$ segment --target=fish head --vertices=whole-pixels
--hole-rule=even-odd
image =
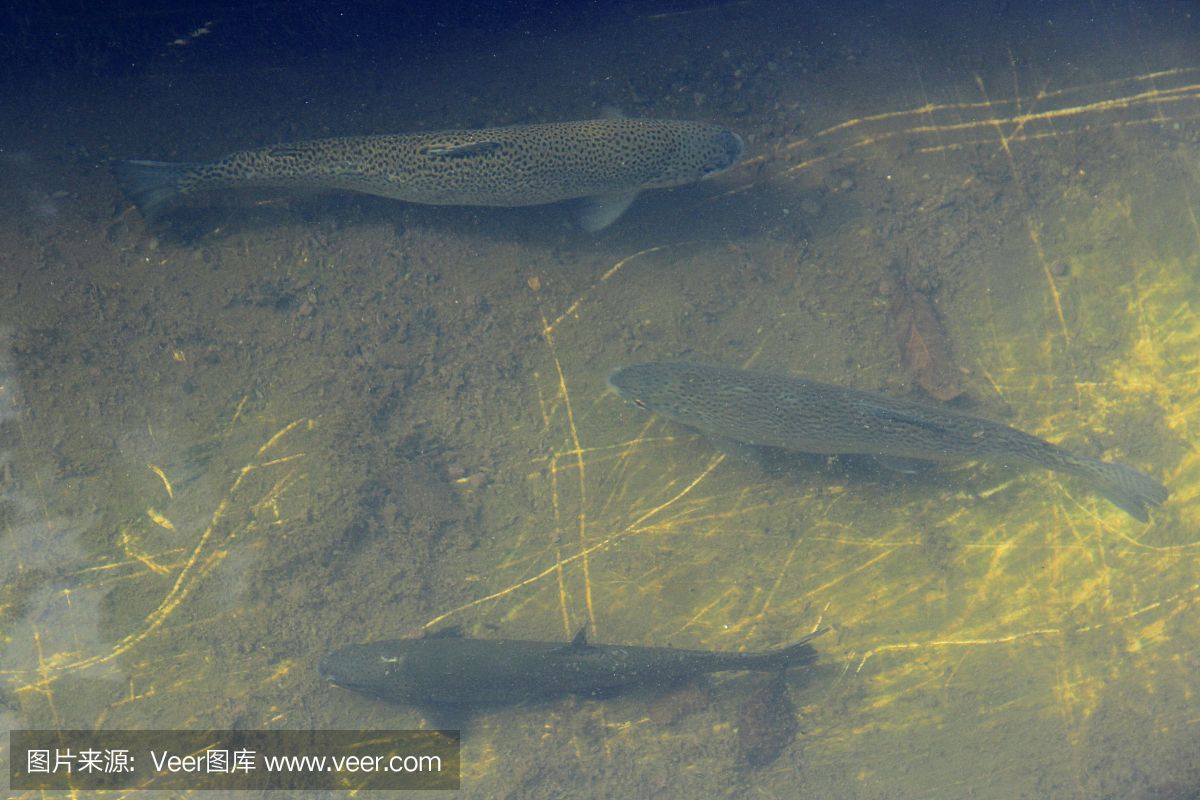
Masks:
[[[671,146],[652,148],[658,156],[649,160],[653,166],[643,175],[642,189],[671,187],[694,182],[725,171],[738,162],[744,150],[744,142],[739,135],[719,125],[696,122],[659,123],[668,126],[657,132],[671,142]],[[650,120],[649,125],[657,124]]]
[[[403,684],[403,669],[408,654],[404,641],[378,642],[344,647],[322,658],[318,666],[318,672],[323,679],[343,688],[390,699],[397,699]]]
[[[632,365],[615,369],[608,377],[608,387],[621,397],[639,407],[654,413],[661,414],[682,423],[702,427],[703,415],[700,405],[704,396],[703,373],[686,362],[652,362]]]
[[[741,157],[744,151],[744,143],[741,137],[732,131],[721,128],[714,132],[706,148],[706,157],[701,166],[702,177],[706,177],[725,171],[734,165]]]

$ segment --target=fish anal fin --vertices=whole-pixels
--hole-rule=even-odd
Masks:
[[[587,233],[595,233],[610,225],[623,214],[636,198],[638,194],[637,189],[610,193],[584,198],[581,202],[578,216],[580,225]]]
[[[418,706],[426,724],[426,730],[449,731],[457,731],[461,733],[469,728],[473,714],[471,708],[461,705],[430,705],[428,706]]]

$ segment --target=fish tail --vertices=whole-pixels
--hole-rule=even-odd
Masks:
[[[1149,520],[1148,507],[1161,505],[1169,496],[1167,488],[1153,478],[1127,465],[1117,461],[1107,462],[1090,459],[1078,464],[1071,470],[1089,481],[1095,490],[1115,505],[1140,521],[1145,522]]]
[[[762,654],[760,665],[755,668],[767,671],[779,669],[787,669],[802,666],[816,660],[817,653],[810,643],[815,638],[827,632],[830,628],[823,628],[805,636],[793,644],[772,652]]]
[[[185,191],[184,181],[198,165],[187,162],[169,162],[138,160],[114,161],[111,169],[121,188],[144,216],[151,217],[174,197]]]

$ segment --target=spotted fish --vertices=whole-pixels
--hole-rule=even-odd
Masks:
[[[856,454],[937,462],[976,460],[1045,468],[1081,478],[1097,492],[1140,521],[1148,520],[1147,507],[1163,504],[1169,491],[1154,479],[1126,465],[1082,456],[1008,426],[938,407],[894,398],[880,394],[780,375],[684,362],[641,363],[612,372],[607,382],[616,393],[640,407],[696,429],[736,447],[765,447],[820,454]]]
[[[740,158],[744,144],[738,135],[718,125],[697,122],[647,119],[609,118],[590,120],[414,134],[319,139],[239,151],[209,162],[118,161],[112,166],[119,183],[144,214],[151,215],[173,198],[215,188],[266,187],[349,190],[422,204],[513,207],[585,198],[580,224],[588,231],[603,229],[621,215],[640,191],[686,184],[726,170]]]

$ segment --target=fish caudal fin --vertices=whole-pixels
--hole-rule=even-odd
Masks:
[[[802,666],[816,660],[817,653],[810,643],[814,638],[822,635],[830,630],[830,628],[823,628],[807,635],[795,643],[779,650],[762,655],[762,670],[785,669]]]
[[[114,162],[111,167],[113,173],[122,189],[144,216],[151,217],[182,190],[181,182],[196,165],[185,162],[169,162],[132,160]]]
[[[1076,472],[1088,480],[1096,491],[1115,505],[1143,523],[1149,520],[1148,507],[1161,505],[1169,496],[1167,488],[1153,478],[1120,462],[1105,462],[1096,460],[1089,462]]]

